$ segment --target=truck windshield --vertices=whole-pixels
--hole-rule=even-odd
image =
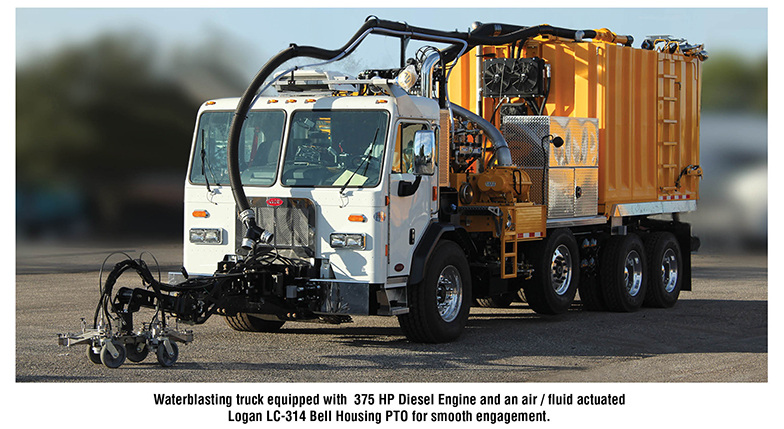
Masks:
[[[271,186],[275,180],[286,113],[282,111],[254,111],[249,113],[242,130],[239,141],[239,163],[243,185]],[[190,181],[195,184],[228,185],[229,181],[227,163],[227,145],[229,129],[234,112],[204,112],[200,118],[190,176]]]
[[[381,162],[383,158],[388,122],[388,113],[384,111],[342,111],[298,111],[293,114],[281,179],[283,186],[308,187],[374,187],[380,182],[381,172]]]

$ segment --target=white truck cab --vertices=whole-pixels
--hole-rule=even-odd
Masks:
[[[414,176],[414,140],[417,131],[432,133],[438,130],[439,108],[435,100],[403,94],[399,96],[336,96],[329,92],[304,94],[290,93],[258,98],[247,116],[240,139],[240,162],[242,182],[259,226],[274,235],[268,245],[275,249],[278,257],[303,260],[318,268],[318,277],[310,280],[330,288],[334,300],[327,299],[322,306],[325,312],[345,314],[398,314],[406,311],[405,288],[411,268],[414,249],[438,211],[436,167]],[[234,98],[208,101],[199,109],[185,188],[184,268],[191,275],[213,275],[217,261],[237,253],[244,231],[229,186],[226,149],[229,126],[239,99]],[[438,162],[431,143],[428,155],[432,164]],[[408,186],[409,192],[398,193],[401,183]]]

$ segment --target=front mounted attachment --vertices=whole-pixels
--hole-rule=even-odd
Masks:
[[[88,344],[87,355],[89,360],[97,364],[101,363],[110,368],[116,368],[123,364],[126,359],[135,362],[141,362],[152,352],[161,366],[170,367],[176,362],[179,353],[177,343],[187,344],[193,340],[193,334],[191,330],[180,330],[167,327],[161,321],[155,321],[149,324],[144,324],[143,328],[137,331],[124,333],[116,332],[103,328],[87,328],[84,319],[82,319],[82,332],[77,334],[71,333],[59,335],[58,344],[65,346],[72,346],[82,344]]]

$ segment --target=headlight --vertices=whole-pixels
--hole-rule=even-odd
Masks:
[[[334,233],[330,235],[330,247],[337,248],[362,249],[363,251],[366,247],[366,234],[344,233]]]
[[[190,242],[196,244],[222,244],[222,229],[206,228],[194,228],[189,231]]]

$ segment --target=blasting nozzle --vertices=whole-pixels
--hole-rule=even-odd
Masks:
[[[251,250],[255,247],[256,243],[268,244],[272,241],[273,235],[272,233],[259,227],[256,223],[255,218],[255,212],[251,209],[247,209],[238,214],[241,221],[246,228],[246,232],[241,242],[241,247],[246,250]]]

